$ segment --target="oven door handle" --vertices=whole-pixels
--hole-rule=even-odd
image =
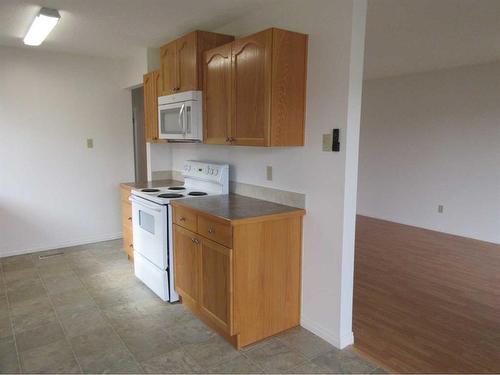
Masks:
[[[163,211],[162,210],[162,209],[157,206],[154,206],[151,204],[146,203],[143,199],[140,200],[132,196],[130,196],[129,199],[132,203],[135,203],[142,206],[154,211],[159,212]]]

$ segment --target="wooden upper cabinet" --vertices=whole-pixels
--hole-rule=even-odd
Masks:
[[[176,42],[174,41],[165,45],[160,48],[160,68],[161,74],[162,88],[161,95],[168,95],[174,93],[177,86],[177,77]]]
[[[143,76],[144,90],[144,121],[146,142],[154,142],[158,141],[158,135],[159,131],[158,126],[158,97],[161,91],[161,86],[160,73],[158,70],[147,73]]]
[[[209,78],[204,81],[203,90],[208,99],[205,103],[205,143],[257,146],[304,146],[307,57],[308,35],[272,28],[237,40],[230,44],[231,50],[231,72],[227,71],[227,65],[214,58],[222,51],[226,52],[226,46],[205,52],[204,69]],[[213,77],[228,77],[231,81],[230,90],[223,84],[214,82]],[[222,121],[229,105],[230,111],[229,124],[227,125]],[[227,129],[226,134],[222,133],[223,129]]]
[[[204,51],[232,41],[235,37],[231,36],[201,31],[195,31],[165,45],[160,48],[160,57],[162,88],[162,95],[168,95],[179,92],[195,90],[201,90],[202,86],[202,68],[201,59]]]
[[[197,66],[196,41],[197,33],[193,32],[181,38],[176,41],[177,69],[177,91],[181,92],[185,91],[198,90],[197,73]]]
[[[264,146],[269,143],[269,127],[271,83],[271,72],[272,32],[265,31],[234,41],[232,55],[232,73],[233,79],[232,106],[231,143],[238,145],[247,145]]]
[[[203,64],[203,93],[204,111],[203,115],[204,123],[204,142],[210,144],[223,144],[229,141],[229,137],[231,117],[231,44],[227,44],[222,46],[218,47],[204,53]]]

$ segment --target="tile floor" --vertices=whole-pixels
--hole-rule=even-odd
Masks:
[[[38,256],[62,251],[57,250],[5,258],[0,259],[0,373],[7,373],[187,373],[374,373],[383,371],[350,350],[339,351],[321,339],[302,328],[294,329],[238,352],[224,340],[210,330],[180,304],[165,304],[134,277],[132,265],[121,250],[122,241],[108,241],[94,244],[64,249],[64,254],[43,259]]]

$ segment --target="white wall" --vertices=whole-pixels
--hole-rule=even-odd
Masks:
[[[303,300],[302,324],[340,348],[353,342],[351,324],[353,248],[351,241],[343,242],[345,233],[354,238],[354,227],[357,166],[357,129],[359,125],[359,111],[361,92],[365,12],[366,1],[332,0],[288,0],[284,2],[273,2],[254,13],[249,14],[216,31],[240,36],[257,32],[272,26],[279,27],[309,34],[306,135],[305,147],[287,148],[237,147],[187,144],[161,145],[172,148],[172,169],[181,170],[184,160],[195,159],[229,162],[231,167],[230,179],[239,182],[305,193],[307,214],[304,221]],[[341,128],[342,139],[341,153],[321,152],[322,134],[329,132],[334,128]],[[348,125],[354,127],[349,144],[349,171],[346,171],[346,132]],[[270,164],[273,168],[273,181],[266,181],[266,168]],[[159,153],[153,152],[153,159]],[[354,104],[348,105],[350,99]],[[356,20],[353,24],[353,13]],[[349,181],[346,185],[346,174]]]
[[[112,60],[24,49],[0,47],[0,257],[14,254],[121,237],[119,182],[134,180],[130,92],[121,89],[120,65]],[[94,149],[86,149],[86,138],[94,138]]]
[[[491,242],[500,243],[500,62],[385,79],[364,81],[360,151],[358,210],[360,214]],[[444,205],[444,213],[439,214],[436,207],[440,204]]]

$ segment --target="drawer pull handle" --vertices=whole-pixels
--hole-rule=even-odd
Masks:
[[[199,240],[194,238],[192,238],[191,241],[196,244],[199,244]]]
[[[129,247],[132,248],[133,246],[133,244],[129,244]]]
[[[132,217],[130,217],[126,218],[130,221],[132,220]]]
[[[215,233],[215,229],[210,227],[208,230],[208,233],[211,234]]]
[[[185,217],[181,217],[180,216],[179,221],[183,222],[187,220],[186,219]]]

